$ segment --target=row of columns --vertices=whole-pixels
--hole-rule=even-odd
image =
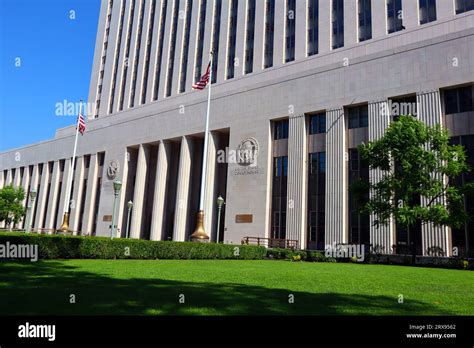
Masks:
[[[327,246],[341,243],[348,243],[348,196],[347,159],[348,161],[346,134],[347,127],[343,107],[326,111],[326,198],[325,242]],[[301,248],[306,248],[307,224],[306,212],[307,202],[307,190],[305,186],[306,180],[308,151],[306,141],[305,121],[304,114],[289,118],[288,171],[287,239],[299,239]],[[417,93],[418,113],[419,119],[431,126],[442,123],[441,101],[439,90]],[[382,137],[390,122],[390,115],[382,110],[388,110],[388,100],[371,101],[368,107],[369,113],[368,140],[373,141]],[[447,256],[451,256],[451,248],[448,228],[431,224],[422,224],[422,246],[423,254],[427,256],[429,248],[436,247],[441,248]],[[396,243],[395,228],[394,222],[376,227],[372,225],[377,216],[371,216],[370,238],[371,244],[382,246],[385,253],[391,253],[392,247]],[[383,172],[377,169],[369,171],[369,178],[372,183],[378,182],[383,177]],[[428,203],[422,199],[422,204]]]
[[[37,196],[31,207],[30,213],[32,217],[31,224],[32,229],[39,230],[44,229],[50,232],[58,228],[62,222],[67,189],[67,179],[71,173],[71,158],[64,159],[64,170],[61,170],[61,160],[11,169],[7,170],[6,178],[0,174],[0,188],[11,184],[15,187],[22,187],[25,191],[25,198],[22,205],[27,209],[27,202],[31,204],[28,190],[37,192]],[[93,218],[98,170],[97,155],[90,155],[90,166],[86,177],[84,158],[83,156],[77,158],[73,181],[74,185],[73,194],[69,203],[70,221],[70,229],[76,233],[78,229],[80,216],[79,215],[83,197],[85,197],[82,231],[88,233],[92,232]],[[26,221],[22,220],[13,227],[22,229],[26,228]],[[88,179],[87,191],[84,196],[84,179]],[[6,227],[3,221],[0,227]],[[40,164],[43,168],[40,174]],[[32,171],[30,175],[30,167],[32,167]],[[20,174],[23,167],[23,175]],[[49,169],[52,164],[52,171]]]
[[[172,237],[173,241],[186,241],[188,232],[195,226],[191,226],[195,212],[191,210],[191,203],[192,195],[200,194],[199,189],[191,192],[193,177],[193,155],[195,151],[195,139],[187,136],[182,136],[180,140],[179,162],[178,167],[173,227]],[[171,161],[175,160],[171,154],[171,144],[166,141],[160,141],[158,147],[154,185],[151,186],[153,190],[153,199],[150,232],[150,240],[164,240],[166,233],[165,218],[167,214],[167,200],[172,198],[168,193],[170,189]],[[147,178],[150,174],[151,152],[147,144],[139,145],[136,169],[135,185],[133,191],[133,207],[130,225],[130,237],[136,239],[143,238],[143,220],[145,213],[144,198],[146,194],[146,184]],[[206,186],[204,202],[205,219],[204,224],[205,230],[211,238],[213,228],[213,222],[215,210],[216,174],[217,135],[212,133],[209,137],[208,158],[206,177]],[[122,198],[121,203],[122,207],[125,202]]]
[[[158,100],[164,99],[167,80],[172,79],[172,95],[178,94],[182,74],[186,74],[185,92],[190,92],[194,77],[198,43],[196,39],[199,27],[199,12],[202,1],[193,1],[189,8],[186,0],[168,0],[165,12],[161,2],[156,3],[153,18],[151,14],[152,1],[130,0],[121,0],[113,4],[109,36],[104,35],[107,19],[101,19],[96,48],[96,60],[100,60],[103,49],[103,41],[108,39],[107,59],[102,80],[98,77],[101,64],[94,64],[96,81],[103,85],[99,114],[104,115],[108,113],[112,90],[114,95],[112,112],[118,111],[121,91],[124,91],[124,109],[140,104],[142,92],[146,94],[146,103],[154,101],[154,90],[159,89]],[[275,0],[273,67],[285,65],[285,37],[287,12],[287,0]],[[215,58],[218,66],[217,75],[217,82],[225,81],[228,58],[228,46],[230,11],[230,1],[223,0],[222,4],[218,54]],[[253,72],[263,71],[264,57],[266,1],[256,1],[256,12]],[[332,51],[332,1],[319,1],[318,53],[323,54]],[[295,15],[295,61],[307,57],[307,21],[308,1],[296,1]],[[235,69],[234,78],[244,75],[247,1],[239,1],[235,54],[238,64]],[[344,0],[344,47],[358,44],[358,19],[357,2],[353,0]],[[211,50],[214,22],[214,12],[216,0],[207,0],[201,72],[205,71],[208,61],[207,53]],[[386,1],[372,0],[372,37],[376,39],[387,35]],[[408,30],[419,26],[418,11],[418,0],[405,0],[402,2],[403,24]],[[177,25],[176,44],[170,41],[175,3],[181,11],[193,11],[190,23],[186,23],[185,16],[180,15]],[[437,0],[438,19],[444,19],[455,14],[453,1]],[[183,60],[184,31],[187,24],[190,29],[190,36],[186,70],[180,68]],[[131,101],[132,76],[137,45],[140,45],[139,53],[140,57],[137,72],[134,100]],[[129,55],[125,56],[129,25],[133,23]],[[146,49],[150,39],[151,45],[148,69],[144,69]],[[138,37],[137,33],[140,22],[139,14],[143,11],[142,36]],[[173,76],[169,76],[167,67],[169,61],[174,61]],[[93,88],[89,100],[97,100],[99,89]],[[101,18],[107,16],[108,6],[102,5]],[[160,32],[162,25],[164,30],[164,43],[160,41]],[[135,7],[132,19],[132,1]],[[163,50],[161,56],[159,48],[162,44]],[[126,64],[128,64],[127,74],[124,74]],[[148,30],[153,23],[152,31]],[[122,25],[121,36],[119,29]]]

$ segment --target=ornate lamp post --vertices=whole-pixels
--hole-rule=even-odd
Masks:
[[[221,213],[222,208],[225,203],[224,198],[223,200],[222,196],[219,196],[217,199],[218,216],[217,225],[217,232],[216,243],[219,243],[220,225]]]
[[[122,183],[119,181],[115,181],[113,182],[114,194],[114,202],[112,216],[111,238],[112,240],[116,231],[116,211],[117,199],[120,193],[121,187],[122,187]]]
[[[37,195],[37,193],[35,190],[31,190],[29,196],[30,194],[30,197],[27,209],[26,226],[26,233],[29,233],[31,228],[31,211],[34,204],[35,199]]]
[[[130,201],[127,203],[128,213],[127,218],[126,235],[127,240],[129,237],[129,233],[130,221],[131,211],[133,207],[133,203],[134,202]]]

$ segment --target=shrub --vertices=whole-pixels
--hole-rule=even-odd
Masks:
[[[75,258],[96,259],[236,259],[245,260],[264,259],[266,255],[266,249],[260,246],[236,245],[230,245],[210,243],[177,242],[167,241],[154,241],[127,239],[112,239],[101,237],[92,237],[14,233],[0,233],[0,244],[4,244],[8,241],[12,244],[34,244],[38,245],[39,258],[52,259],[60,258],[65,259]]]
[[[337,262],[334,258],[330,257],[326,257],[323,252],[311,250],[306,250],[302,251],[302,250],[297,251],[289,249],[282,249],[277,248],[273,249],[267,249],[267,257],[271,259],[278,259],[295,260],[295,258],[303,261],[316,262]]]

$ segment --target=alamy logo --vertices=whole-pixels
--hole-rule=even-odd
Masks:
[[[9,259],[29,259],[33,262],[36,262],[38,259],[38,245],[22,244],[16,245],[18,244],[12,244],[8,241],[4,244],[0,244],[0,258]]]
[[[336,244],[334,245],[326,245],[325,252],[325,257],[342,258],[356,258],[358,262],[363,262],[365,258],[365,245],[357,244]]]
[[[29,322],[24,323],[26,324],[18,326],[18,337],[23,338],[46,338],[50,341],[55,341],[55,325],[41,325],[29,324]]]

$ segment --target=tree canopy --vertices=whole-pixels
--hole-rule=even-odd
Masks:
[[[25,197],[25,193],[23,188],[21,187],[16,188],[12,185],[8,185],[1,189],[0,190],[0,222],[5,222],[6,226],[11,226],[12,223],[18,223],[20,219],[24,216],[25,212],[25,208],[23,206],[23,201]]]

